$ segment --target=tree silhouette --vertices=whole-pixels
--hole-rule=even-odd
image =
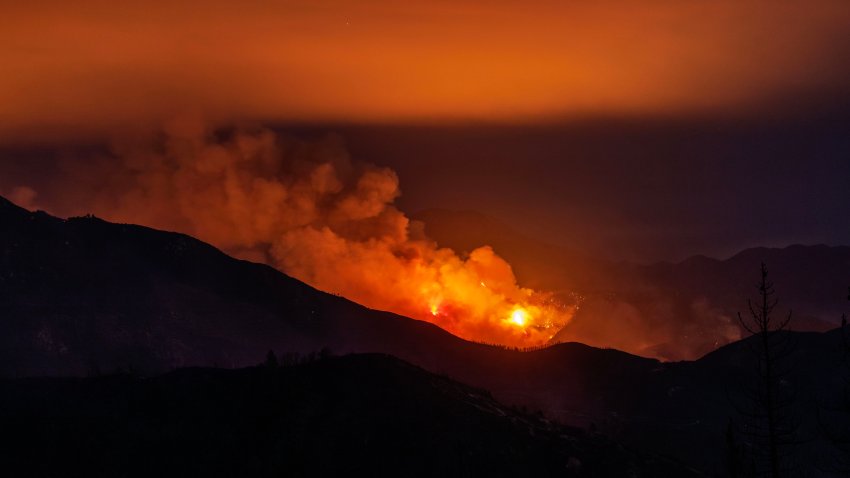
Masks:
[[[726,459],[727,471],[730,477],[737,478],[752,474],[747,472],[743,448],[737,437],[735,424],[731,418],[730,419],[725,430],[726,450]]]
[[[277,357],[273,350],[269,350],[267,354],[264,362],[264,366],[268,368],[278,368],[279,364]]]
[[[850,329],[848,328],[846,315],[843,315],[841,325],[842,339],[842,343],[844,351],[843,357],[845,368],[845,385],[841,398],[841,406],[845,414],[843,423],[845,427],[842,433],[837,436],[834,440],[835,444],[842,454],[838,466],[843,473],[850,475],[850,431],[846,428],[848,424],[848,416],[850,416]]]
[[[792,316],[790,310],[787,316],[780,318],[775,317],[773,312],[777,304],[773,283],[769,280],[767,266],[762,262],[758,286],[759,296],[756,302],[748,300],[749,315],[745,316],[738,312],[738,320],[742,328],[751,334],[751,339],[746,341],[752,354],[752,373],[750,382],[742,387],[744,403],[735,405],[742,419],[737,431],[740,436],[739,450],[742,462],[738,469],[738,476],[750,475],[777,478],[789,475],[792,471],[790,455],[796,442],[796,436],[799,425],[790,411],[794,401],[794,394],[789,382],[788,357],[793,350],[790,334],[786,333]],[[735,442],[731,436],[726,439]]]
[[[826,406],[818,410],[821,430],[825,437],[832,445],[835,453],[830,454],[824,471],[838,473],[844,476],[850,476],[850,327],[848,327],[846,314],[842,314],[840,330],[841,334],[841,361],[840,365],[843,369],[843,376],[844,386],[838,392],[836,397]],[[850,288],[848,288],[848,300],[850,300]]]

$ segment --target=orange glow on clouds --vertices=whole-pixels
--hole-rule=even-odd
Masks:
[[[587,114],[667,114],[741,109],[813,88],[818,90],[846,82],[845,51],[835,46],[846,44],[850,5],[845,0],[733,1],[692,2],[624,0],[593,2],[438,1],[372,2],[313,0],[263,1],[93,1],[80,4],[56,0],[17,2],[0,0],[0,66],[0,135],[107,129],[110,125],[158,121],[176,112],[196,109],[217,120],[252,119],[257,120],[430,121],[476,119],[516,121]]]

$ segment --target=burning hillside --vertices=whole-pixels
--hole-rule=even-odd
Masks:
[[[558,303],[550,295],[519,286],[510,265],[486,245],[462,257],[425,236],[421,222],[412,221],[392,204],[400,194],[398,177],[392,170],[352,161],[340,142],[332,137],[313,142],[282,138],[265,129],[216,132],[198,120],[183,119],[172,122],[151,138],[115,145],[111,152],[82,167],[78,161],[68,168],[67,197],[73,198],[73,206],[30,203],[63,214],[94,213],[112,221],[138,223],[187,233],[214,244],[238,257],[267,263],[317,288],[347,297],[364,305],[431,322],[465,339],[525,347],[546,344],[570,319],[574,310]],[[32,192],[22,187],[17,196],[33,198]]]

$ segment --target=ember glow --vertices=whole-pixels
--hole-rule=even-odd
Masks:
[[[112,221],[137,223],[184,232],[210,242],[239,257],[267,263],[319,289],[337,294],[372,308],[386,310],[433,323],[461,337],[477,341],[523,347],[545,344],[571,318],[574,311],[553,301],[551,295],[519,286],[510,265],[489,247],[480,247],[462,256],[424,236],[422,224],[410,220],[392,204],[400,193],[397,175],[390,169],[353,162],[337,138],[308,142],[282,138],[265,129],[214,132],[198,119],[185,118],[172,122],[151,140],[115,146],[113,153],[83,167],[73,161],[68,171],[74,191],[66,192],[78,209],[62,213],[77,214],[92,212]]]

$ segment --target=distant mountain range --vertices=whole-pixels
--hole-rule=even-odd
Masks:
[[[40,212],[28,212],[0,198],[0,375],[8,377],[101,375],[119,369],[149,376],[186,366],[244,367],[256,364],[269,349],[281,355],[330,349],[334,354],[379,353],[392,355],[428,370],[491,391],[498,402],[542,410],[547,416],[570,424],[591,427],[642,452],[664,455],[710,475],[722,474],[726,424],[737,414],[730,402],[752,367],[746,340],[725,345],[696,361],[666,363],[611,349],[601,349],[577,343],[564,343],[528,353],[464,341],[426,322],[365,308],[337,296],[320,292],[269,267],[234,259],[191,237],[137,226],[110,223],[91,217],[59,219]],[[847,263],[833,262],[845,248],[794,248],[745,253],[727,261],[696,259],[679,264],[649,266],[615,265],[677,291],[712,291],[706,296],[731,299],[735,285],[710,286],[709,279],[723,280],[736,270],[743,300],[755,278],[749,263],[768,256],[781,298],[799,294],[788,302],[830,297],[833,287],[844,293],[847,281],[839,275]],[[807,440],[799,453],[812,463],[830,448],[818,432],[819,406],[841,395],[843,370],[841,330],[791,333],[797,345],[792,359],[797,366],[786,385],[800,390],[795,412],[800,414]],[[625,285],[636,276],[622,276],[621,292],[612,294],[613,300],[627,302],[659,286]],[[794,279],[804,292],[797,294],[780,279],[806,267],[824,271],[819,282],[809,283],[803,276]],[[614,321],[610,328],[627,336],[630,326]],[[821,291],[831,279],[840,283]]]
[[[580,305],[575,317],[553,341],[576,341],[602,347],[613,347],[636,354],[670,360],[694,359],[743,336],[735,315],[747,311],[747,299],[754,296],[760,263],[765,262],[775,283],[781,309],[792,309],[794,313],[791,329],[803,331],[824,331],[836,327],[846,306],[847,288],[850,284],[850,247],[831,247],[822,245],[748,249],[726,260],[697,256],[678,263],[637,264],[607,261],[585,255],[578,251],[534,240],[491,217],[478,213],[434,209],[423,211],[412,216],[425,224],[427,234],[442,245],[464,253],[487,243],[511,263],[520,282],[526,286],[558,292],[562,302]]]

